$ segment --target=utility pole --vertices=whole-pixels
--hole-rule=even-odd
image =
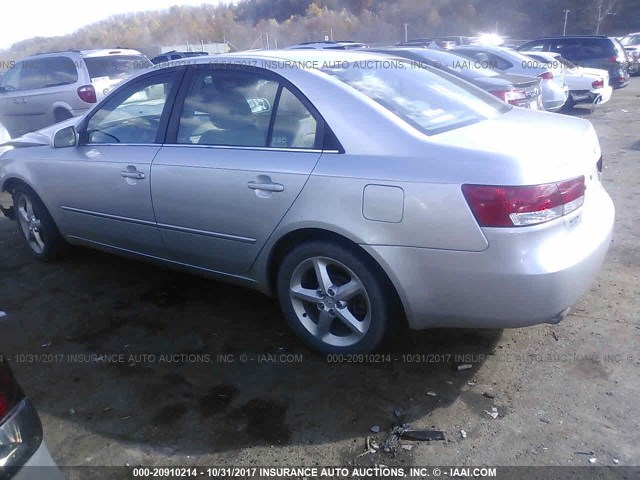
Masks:
[[[404,23],[404,30],[405,42],[408,42],[408,28],[409,24],[408,23]]]
[[[564,12],[565,16],[564,20],[563,35],[564,36],[566,35],[566,31],[568,15],[570,12],[570,10],[569,9],[565,9]]]

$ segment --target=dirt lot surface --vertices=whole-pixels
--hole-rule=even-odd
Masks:
[[[614,92],[613,99],[592,113],[583,109],[574,114],[589,118],[598,130],[605,158],[604,182],[617,207],[615,240],[598,279],[562,323],[508,331],[446,330],[403,334],[385,350],[380,362],[332,363],[306,350],[287,328],[274,301],[254,292],[83,249],[74,249],[68,258],[56,264],[38,264],[30,258],[13,222],[0,218],[0,309],[8,314],[0,320],[0,350],[9,356],[22,385],[41,412],[47,445],[60,465],[399,465],[593,465],[614,465],[640,465],[640,181],[640,78],[633,78],[630,87]],[[393,455],[379,451],[361,456],[367,437],[382,444],[395,422],[445,431],[446,441],[408,442]],[[542,157],[552,147],[538,137],[534,142]],[[457,371],[457,364],[472,363],[472,369]],[[371,433],[374,424],[382,431]]]

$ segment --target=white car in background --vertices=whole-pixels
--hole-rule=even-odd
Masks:
[[[579,103],[590,103],[595,105],[608,102],[611,98],[613,89],[609,84],[609,72],[606,70],[582,67],[576,65],[562,57],[559,53],[549,52],[539,52],[520,52],[536,60],[546,63],[547,67],[554,71],[554,77],[556,68],[562,67],[565,81],[569,88],[569,97],[565,106],[566,109],[570,109]]]

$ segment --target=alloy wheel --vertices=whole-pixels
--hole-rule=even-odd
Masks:
[[[45,240],[41,222],[33,208],[33,203],[27,195],[21,194],[17,201],[16,207],[18,215],[18,221],[25,237],[31,249],[38,254],[42,254],[45,248]]]
[[[290,279],[289,294],[292,305],[299,321],[307,331],[322,342],[333,346],[346,347],[356,344],[367,334],[371,325],[371,303],[364,284],[353,271],[339,261],[326,257],[313,257],[302,261],[295,269]]]

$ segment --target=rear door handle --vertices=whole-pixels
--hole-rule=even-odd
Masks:
[[[253,181],[249,181],[248,184],[248,188],[255,190],[260,190],[272,192],[280,192],[284,191],[284,185],[277,183],[261,183]]]

